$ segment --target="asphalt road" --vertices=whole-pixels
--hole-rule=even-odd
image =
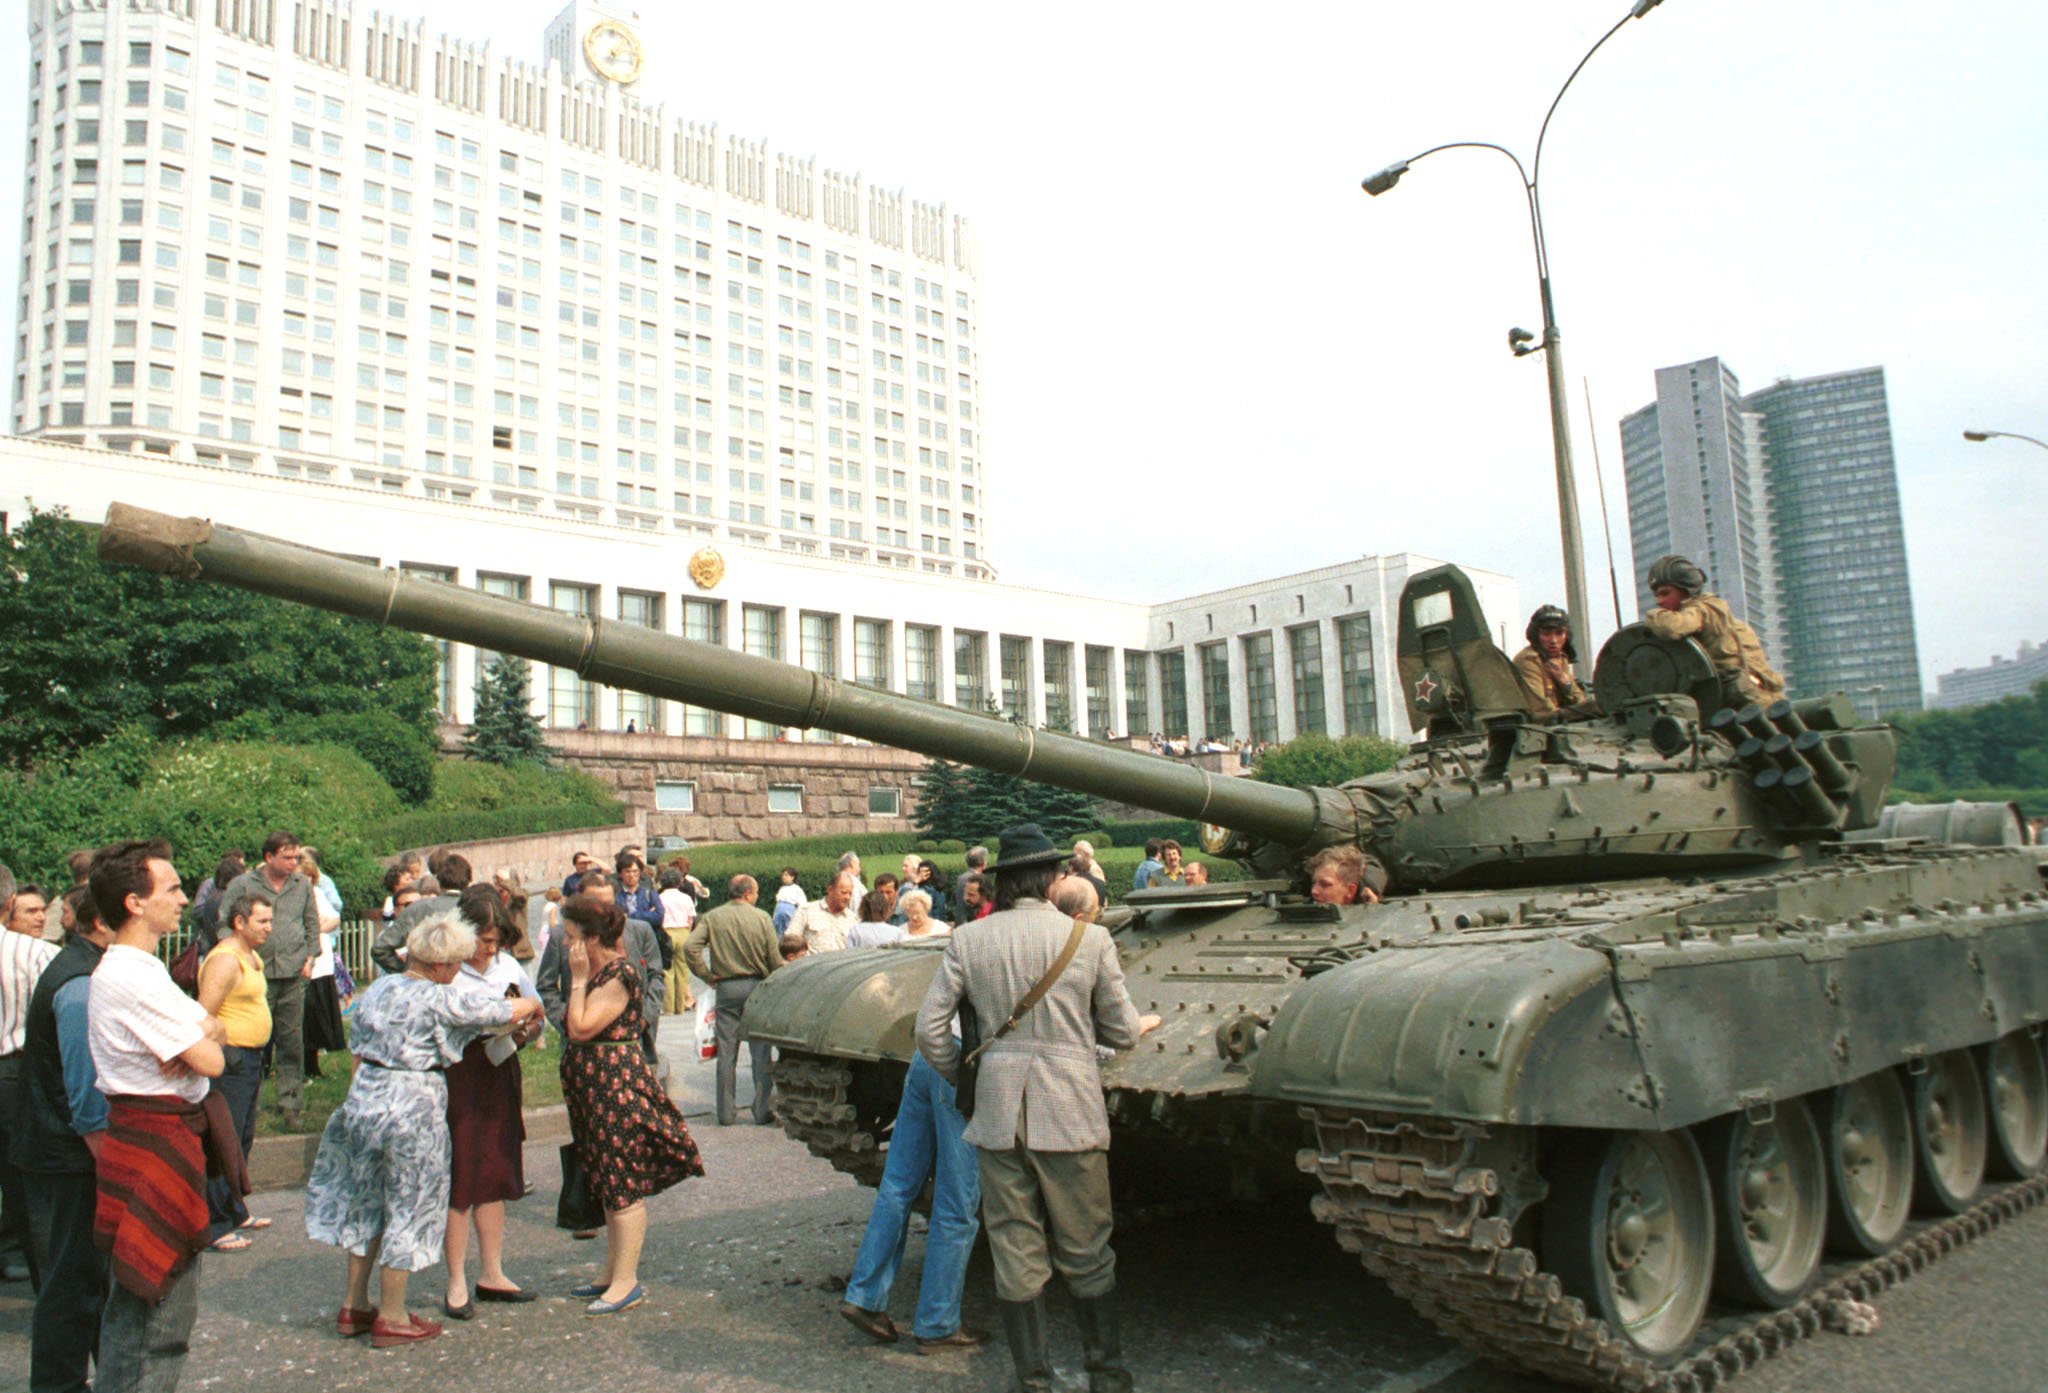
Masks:
[[[511,1210],[508,1271],[549,1298],[524,1307],[479,1307],[479,1318],[424,1346],[379,1353],[331,1333],[344,1275],[340,1256],[305,1239],[297,1192],[253,1196],[251,1210],[275,1220],[247,1252],[204,1256],[200,1319],[184,1388],[217,1390],[375,1389],[382,1393],[433,1393],[500,1388],[582,1393],[677,1387],[724,1391],[918,1389],[987,1393],[1007,1387],[1008,1360],[999,1340],[976,1354],[930,1357],[866,1342],[834,1314],[868,1211],[868,1194],[771,1128],[721,1127],[693,1119],[710,1174],[655,1199],[643,1274],[652,1294],[646,1306],[600,1322],[564,1293],[594,1275],[600,1245],[576,1242],[551,1226],[556,1169],[553,1145],[529,1147],[527,1162],[539,1193]],[[1144,1388],[1182,1390],[1352,1390],[1364,1393],[1525,1393],[1553,1386],[1498,1372],[1433,1332],[1336,1247],[1329,1233],[1293,1203],[1145,1223],[1117,1237],[1129,1359]],[[1974,1393],[2039,1393],[2048,1387],[2048,1214],[2033,1212],[1880,1299],[1883,1327],[1871,1337],[1818,1336],[1736,1384],[1755,1393],[1850,1389],[1865,1393],[1966,1389]],[[24,1285],[0,1286],[0,1388],[25,1388],[28,1302]],[[969,1325],[999,1326],[984,1249],[970,1269],[965,1315]],[[1055,1302],[1055,1361],[1071,1372],[1081,1363],[1069,1314]],[[922,1241],[914,1235],[894,1308],[907,1326]],[[433,1270],[415,1279],[416,1308],[436,1313],[440,1289]],[[678,1092],[700,1099],[706,1070],[682,1068]]]

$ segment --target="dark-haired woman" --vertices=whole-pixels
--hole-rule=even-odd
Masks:
[[[572,1295],[590,1299],[589,1314],[607,1315],[626,1310],[646,1299],[636,1273],[646,1228],[645,1199],[704,1171],[698,1149],[681,1115],[662,1088],[640,1047],[643,982],[622,951],[626,919],[616,904],[588,895],[565,900],[561,912],[569,979],[564,1021],[567,1040],[560,1071],[573,1134],[592,1192],[605,1210],[607,1253],[603,1279],[574,1289]]]
[[[502,1040],[474,1040],[447,1072],[451,1170],[444,1258],[447,1276],[444,1311],[452,1319],[467,1320],[474,1314],[465,1268],[471,1225],[476,1232],[479,1266],[474,1298],[486,1302],[524,1303],[535,1298],[506,1275],[502,1267],[506,1201],[521,1199],[526,1191],[521,1157],[524,1140],[522,1076],[516,1049],[540,1035],[545,1019],[538,1015]],[[532,982],[511,951],[523,937],[498,888],[485,884],[464,890],[456,910],[476,933],[475,950],[461,965],[454,985],[458,991],[491,999],[539,999]]]

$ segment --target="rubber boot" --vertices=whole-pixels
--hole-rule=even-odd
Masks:
[[[1052,1393],[1055,1388],[1047,1347],[1047,1327],[1043,1295],[1024,1302],[998,1301],[1016,1377],[1013,1387],[1016,1393]]]
[[[1074,1298],[1083,1345],[1090,1393],[1130,1393],[1133,1387],[1132,1376],[1122,1361],[1120,1334],[1114,1290],[1094,1298]]]

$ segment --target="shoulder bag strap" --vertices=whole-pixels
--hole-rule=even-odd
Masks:
[[[1048,971],[1015,1005],[1006,1021],[987,1039],[966,1056],[964,1063],[972,1064],[994,1043],[1012,1030],[1023,1016],[1029,1013],[1043,998],[1072,962],[1085,933],[1087,921],[1077,916],[1068,938],[1056,960]]]

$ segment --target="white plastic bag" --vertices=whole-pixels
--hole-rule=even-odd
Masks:
[[[715,1059],[717,1052],[716,1029],[716,1007],[710,999],[711,993],[706,992],[701,994],[696,1010],[695,1034],[698,1059],[703,1060]]]

